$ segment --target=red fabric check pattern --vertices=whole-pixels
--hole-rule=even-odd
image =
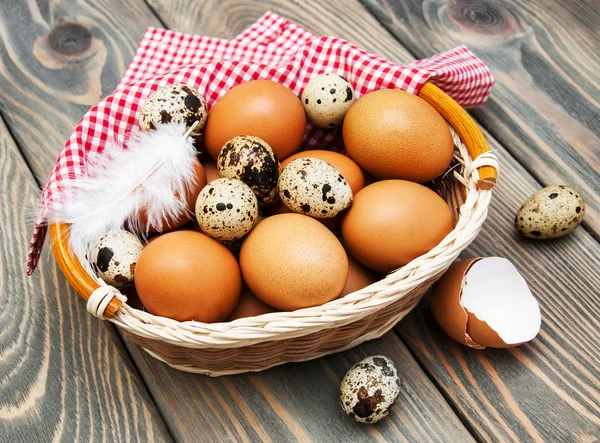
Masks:
[[[125,148],[131,132],[138,130],[137,113],[146,98],[161,87],[170,84],[186,84],[198,90],[205,98],[209,108],[231,88],[241,83],[257,79],[268,79],[284,84],[299,96],[308,81],[319,73],[334,72],[343,76],[354,86],[357,97],[378,89],[401,89],[416,94],[426,81],[433,82],[465,107],[473,107],[483,104],[489,96],[494,80],[488,68],[465,47],[461,46],[427,59],[400,66],[337,37],[317,37],[287,19],[269,12],[236,38],[228,40],[185,34],[162,29],[150,28],[146,31],[131,64],[114,92],[88,111],[79,123],[61,151],[51,175],[42,192],[39,214],[33,232],[28,255],[27,271],[30,275],[37,265],[45,239],[49,212],[59,204],[57,196],[85,173],[85,167],[88,157],[102,152],[108,140]],[[339,130],[325,130],[314,128],[309,123],[301,149],[323,148],[344,151]]]

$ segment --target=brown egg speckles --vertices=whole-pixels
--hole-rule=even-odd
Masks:
[[[346,79],[336,74],[330,73],[325,73],[315,77],[309,81],[302,94],[302,102],[308,117],[312,124],[320,128],[330,128],[338,126],[342,124],[346,112],[355,100],[355,95],[352,87]]]
[[[103,281],[117,288],[121,288],[129,285],[133,283],[135,268],[140,254],[143,249],[143,245],[135,235],[125,230],[107,232],[100,240],[93,251],[91,263],[94,270]]]

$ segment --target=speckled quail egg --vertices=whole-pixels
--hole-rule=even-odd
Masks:
[[[108,284],[120,289],[133,283],[135,268],[139,257],[142,251],[143,246],[139,239],[133,234],[124,230],[107,232],[98,242],[92,252],[91,259],[92,268],[96,271],[97,275]]]
[[[585,213],[585,203],[579,192],[569,187],[562,185],[548,186],[535,193],[525,202],[516,215],[515,223],[518,231],[528,238],[545,239],[557,238],[566,235],[575,229],[583,220]]]
[[[202,131],[207,119],[207,114],[206,101],[199,92],[188,86],[179,84],[180,85],[168,85],[159,89],[147,98],[141,107],[139,118],[139,125],[142,130],[147,130],[154,129],[159,123],[178,123],[185,122],[188,129],[197,121],[198,122],[191,134],[197,135]]]
[[[347,80],[339,75],[331,73],[324,73],[313,78],[309,81],[304,90],[301,97],[308,118],[313,125],[320,128],[330,128],[341,125],[347,111],[355,100],[355,94],[353,88]]]
[[[204,233],[218,240],[233,241],[241,238],[253,228],[258,218],[258,203],[256,197],[251,188],[239,180],[228,178],[220,178],[206,185],[197,198],[195,210],[197,220],[200,227]]]
[[[234,178],[240,180],[249,186],[256,195],[259,205],[271,204],[277,197],[277,186],[279,175],[279,162],[272,149],[264,140],[253,136],[237,136],[227,142],[220,151],[217,160],[218,173],[221,177]]]
[[[279,195],[285,205],[295,212],[318,218],[332,218],[351,205],[353,196],[351,188],[344,177],[332,166],[326,162],[315,158],[299,158],[289,163],[280,173],[279,186]]]
[[[342,407],[346,414],[358,422],[365,423],[375,423],[386,417],[393,406],[400,391],[400,382],[395,364],[388,358],[380,355],[365,358],[350,368],[343,379],[341,385],[341,401]]]

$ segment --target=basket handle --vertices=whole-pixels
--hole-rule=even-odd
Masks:
[[[480,155],[491,150],[483,134],[477,124],[467,112],[453,99],[436,86],[430,82],[426,82],[419,91],[418,95],[434,107],[449,123],[456,131],[460,137],[468,151],[473,161]],[[497,170],[493,166],[483,165],[478,168],[479,178],[477,185],[478,189],[485,190],[490,190],[496,185],[497,179]]]
[[[100,286],[89,275],[69,247],[69,223],[51,223],[49,227],[49,231],[53,252],[56,260],[62,272],[69,283],[84,300],[88,301],[90,297]],[[122,301],[114,296],[102,314],[104,318],[110,318],[119,310],[122,305]]]

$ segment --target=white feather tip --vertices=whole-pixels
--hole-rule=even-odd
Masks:
[[[78,256],[86,252],[107,231],[119,229],[126,225],[130,231],[143,238],[149,230],[163,231],[166,221],[181,218],[189,210],[186,202],[178,197],[187,195],[188,190],[196,185],[195,165],[197,153],[184,124],[160,124],[156,130],[133,133],[126,149],[114,143],[108,143],[103,152],[88,157],[84,175],[73,183],[50,209],[48,221],[71,223],[70,244]],[[143,210],[146,216],[145,224],[139,217]]]

